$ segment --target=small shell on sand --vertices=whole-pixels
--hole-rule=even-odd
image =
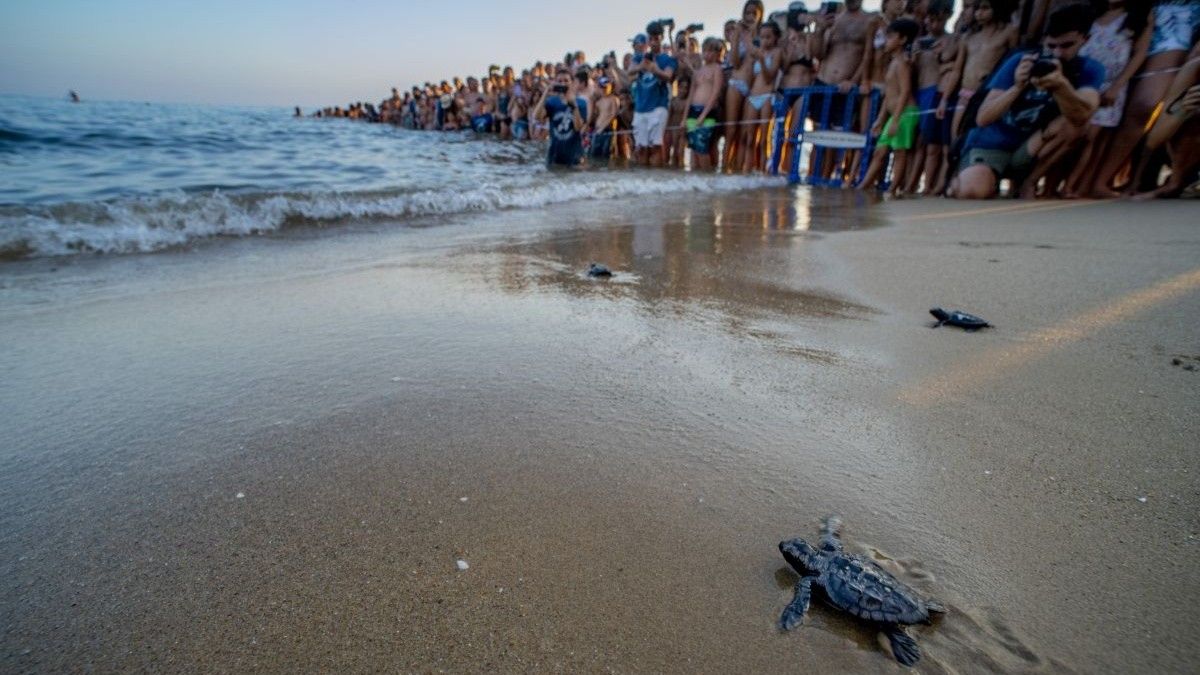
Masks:
[[[464,560],[456,560],[456,566],[459,571],[464,571],[469,569],[469,564]]]

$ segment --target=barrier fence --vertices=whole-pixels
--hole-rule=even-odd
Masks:
[[[852,163],[851,181],[856,183],[864,177],[872,157],[876,139],[869,134],[854,131],[860,126],[860,111],[863,100],[869,105],[868,129],[880,112],[882,93],[874,89],[864,96],[855,88],[843,94],[836,86],[813,86],[783,90],[775,105],[774,134],[769,167],[770,173],[778,175],[782,158],[786,155],[789,159],[788,182],[841,188],[844,182],[844,168],[849,152]],[[807,168],[802,166],[805,155],[802,151],[805,142],[812,146]],[[831,171],[823,171],[828,164],[835,168]]]

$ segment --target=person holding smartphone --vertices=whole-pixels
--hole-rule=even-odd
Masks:
[[[1012,178],[1015,184],[1026,183],[1039,160],[1048,158],[1062,146],[1054,134],[1067,135],[1070,126],[1083,127],[1099,106],[1099,89],[1104,79],[1104,67],[1095,61],[1078,55],[1092,25],[1092,12],[1086,5],[1068,5],[1054,12],[1048,20],[1041,52],[1016,53],[1006,61],[988,83],[988,93],[977,114],[977,126],[967,136],[959,173],[952,185],[952,196],[965,199],[985,199],[995,197],[1001,178]],[[1021,190],[1028,194],[1028,184]]]
[[[662,166],[664,159],[663,142],[668,114],[667,110],[670,100],[670,88],[677,66],[676,59],[662,52],[664,29],[660,23],[653,22],[647,26],[647,32],[644,36],[640,35],[635,40],[643,39],[647,51],[634,57],[631,70],[636,86],[633,93],[635,113],[633,123],[633,134],[639,163],[645,166]]]
[[[538,122],[549,122],[550,144],[547,157],[547,166],[557,166],[576,167],[583,157],[582,133],[587,115],[587,100],[577,94],[574,82],[569,71],[565,68],[560,68],[556,73],[553,81],[545,87],[535,108],[535,117]]]

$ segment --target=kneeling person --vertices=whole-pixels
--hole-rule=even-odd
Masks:
[[[1046,140],[1056,133],[1063,136],[1068,130],[1065,125],[1085,125],[1099,105],[1099,90],[1104,78],[1104,67],[1093,59],[1077,56],[1092,26],[1091,10],[1085,5],[1069,5],[1054,12],[1047,22],[1042,51],[1014,55],[1007,60],[988,84],[989,91],[976,116],[978,126],[967,135],[959,174],[952,184],[952,197],[967,199],[985,199],[996,196],[1001,178],[1012,178],[1015,184],[1028,175],[1039,157],[1056,148]]]

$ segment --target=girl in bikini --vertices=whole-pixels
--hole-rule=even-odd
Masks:
[[[812,86],[816,75],[815,65],[812,56],[810,35],[807,31],[808,15],[789,13],[789,21],[787,33],[782,49],[785,67],[780,88],[784,93],[786,106],[789,110],[787,123],[788,139],[794,139],[799,130],[799,126],[803,121],[800,108],[802,96],[798,94],[788,95],[787,91]],[[793,148],[785,142],[779,167],[790,166],[790,154]]]
[[[747,0],[743,8],[742,20],[736,24],[730,50],[733,69],[729,75],[724,108],[726,131],[725,168],[741,167],[743,154],[735,141],[743,137],[737,125],[741,121],[746,97],[751,93],[750,84],[754,76],[753,69],[754,61],[749,55],[755,41],[758,37],[764,13],[764,6],[761,0]]]
[[[742,113],[742,122],[756,122],[743,125],[739,150],[742,170],[747,173],[764,168],[766,156],[764,150],[767,122],[774,115],[774,101],[783,54],[779,44],[782,34],[778,24],[774,22],[768,22],[761,26],[758,39],[748,52],[747,57],[752,60],[752,72],[754,77],[749,96],[745,100]]]

